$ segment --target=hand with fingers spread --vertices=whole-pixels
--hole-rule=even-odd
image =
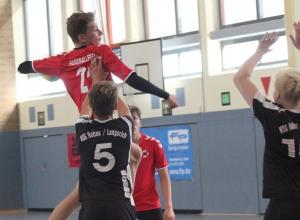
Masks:
[[[300,22],[294,22],[293,25],[295,33],[295,36],[289,35],[290,38],[292,42],[296,49],[297,48],[299,51],[300,49]]]
[[[267,32],[264,36],[259,42],[259,44],[257,48],[256,52],[261,53],[263,55],[271,51],[270,49],[270,45],[271,46],[278,40],[279,36],[278,37],[278,32],[269,33]]]
[[[93,58],[91,61],[91,64],[89,68],[89,71],[91,75],[93,84],[95,84],[101,81],[105,81],[109,73],[110,72],[105,72],[102,65],[102,59]]]

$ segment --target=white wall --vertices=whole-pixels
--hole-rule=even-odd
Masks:
[[[245,102],[240,95],[234,85],[232,79],[234,72],[220,75],[215,75],[222,72],[220,42],[209,39],[209,32],[219,29],[218,4],[218,0],[198,0],[199,10],[200,42],[202,54],[203,77],[180,80],[165,80],[165,89],[170,93],[175,94],[176,88],[185,88],[185,106],[173,110],[173,115],[189,114],[193,113],[219,111],[235,109],[248,108]],[[78,115],[77,109],[68,95],[61,97],[40,100],[23,101],[19,103],[21,126],[21,130],[33,129],[38,128],[37,123],[29,123],[29,115],[28,108],[35,105],[36,111],[46,111],[47,104],[54,104],[55,117],[54,121],[46,121],[45,127],[55,127],[73,125]],[[132,100],[127,100],[129,97],[124,97],[125,101],[130,101],[137,105],[141,108],[143,118],[157,117],[162,115],[162,109],[151,110],[151,96],[148,94],[134,96]],[[128,30],[127,36],[128,40],[135,39],[143,41],[142,12],[135,12],[131,16],[126,13],[127,20],[132,22]],[[285,12],[290,14],[286,21],[286,25],[290,25],[287,29],[287,34],[294,32],[291,26],[293,19],[300,19],[295,10],[300,7],[300,3],[295,0],[286,2],[285,0]],[[263,86],[260,78],[269,76],[284,66],[275,66],[271,68],[255,70],[253,74],[253,81],[262,92],[264,92]],[[294,49],[288,40],[289,58],[289,66],[300,66],[295,60],[299,60],[300,53]],[[65,20],[72,12],[77,12],[77,7],[70,1],[66,1],[66,5],[70,3],[70,7],[63,7],[63,24]],[[221,92],[230,92],[231,98],[231,106],[221,106]],[[139,0],[131,0],[127,2],[126,8],[130,8],[130,10],[143,10]],[[24,48],[21,46],[16,52],[16,63],[20,63],[27,58],[19,55],[24,53]],[[68,39],[66,33],[63,39],[66,50],[71,50],[73,46]],[[15,12],[13,18],[15,24],[22,20],[23,13]],[[25,45],[25,41],[18,35],[18,39],[15,39],[18,45]],[[272,84],[269,89],[269,98],[272,98],[273,89]],[[15,0],[13,5],[20,5],[21,0]],[[139,22],[133,22],[131,21],[141,18]],[[22,26],[18,23],[15,28]],[[136,28],[134,25],[140,25]]]

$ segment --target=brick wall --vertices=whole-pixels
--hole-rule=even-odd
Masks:
[[[12,11],[11,0],[0,0],[0,43],[0,106],[0,131],[6,131],[19,130],[18,108],[16,94],[16,70],[14,58],[14,48],[12,20]]]

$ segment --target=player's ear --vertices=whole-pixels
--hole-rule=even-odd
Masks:
[[[78,38],[80,42],[85,42],[86,40],[86,39],[84,34],[80,34],[79,33]]]

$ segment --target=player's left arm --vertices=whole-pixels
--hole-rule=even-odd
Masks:
[[[251,76],[255,67],[259,61],[260,61],[264,54],[269,53],[267,52],[272,51],[268,48],[275,43],[278,39],[278,32],[274,32],[270,34],[266,33],[262,39],[261,39],[257,48],[254,54],[244,62],[235,75],[234,74],[233,80],[237,88],[249,106],[253,109],[253,98],[255,94],[258,90],[254,83],[251,80]]]
[[[163,168],[158,170],[158,171],[161,187],[165,202],[165,206],[164,217],[165,220],[170,219],[175,219],[175,215],[173,209],[172,200],[171,183],[167,167]]]
[[[171,108],[175,108],[179,106],[178,101],[178,99],[176,95],[170,94],[167,92],[159,88],[143,78],[139,76],[135,73],[132,73],[126,80],[125,82],[132,87],[143,92],[155,95],[168,101],[170,105]]]

